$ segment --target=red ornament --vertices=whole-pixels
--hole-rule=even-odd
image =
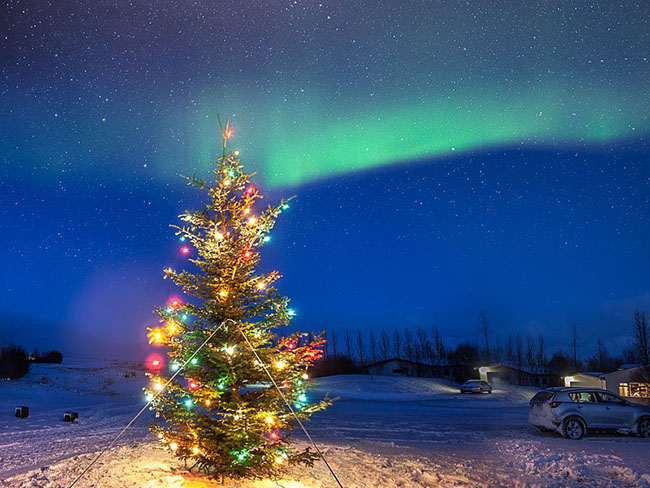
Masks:
[[[147,368],[153,371],[156,371],[161,369],[163,365],[163,362],[160,356],[156,354],[153,354],[148,357],[146,361]]]

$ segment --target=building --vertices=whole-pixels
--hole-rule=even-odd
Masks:
[[[432,376],[432,371],[430,366],[425,364],[398,358],[392,358],[368,365],[365,369],[367,374],[385,376]]]
[[[622,365],[619,370],[610,373],[588,372],[577,373],[564,378],[565,386],[578,387],[587,387],[602,388],[626,398],[631,401],[643,403],[650,403],[650,365],[645,366],[631,365]]]
[[[534,386],[543,388],[561,385],[561,377],[556,374],[545,372],[534,372],[521,369],[505,364],[492,364],[494,365],[484,366],[479,368],[480,379],[488,382],[493,385],[505,384]]]
[[[431,365],[398,358],[393,358],[382,361],[376,362],[365,367],[365,372],[370,375],[391,376],[433,377],[446,379],[453,382],[462,383],[468,379],[476,377],[476,369],[470,365],[459,364],[441,365]]]

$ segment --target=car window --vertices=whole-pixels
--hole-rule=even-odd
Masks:
[[[624,404],[624,402],[619,398],[613,395],[608,393],[598,392],[597,394],[599,398],[599,401],[604,402],[613,403]]]
[[[554,395],[554,393],[549,391],[542,391],[537,393],[536,393],[531,400],[533,402],[544,402],[550,400]]]
[[[597,401],[594,392],[572,392],[574,393],[569,393],[569,397],[575,402],[582,403],[594,403]]]

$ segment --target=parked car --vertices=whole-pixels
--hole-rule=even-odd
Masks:
[[[460,393],[482,393],[486,392],[488,393],[492,393],[492,386],[488,382],[479,380],[467,380],[464,384],[460,386]]]
[[[580,439],[590,431],[609,431],[634,433],[642,437],[650,437],[650,407],[632,403],[604,389],[567,387],[568,388],[551,388],[541,391],[534,395],[530,402],[529,422],[542,431],[555,431],[570,439]]]

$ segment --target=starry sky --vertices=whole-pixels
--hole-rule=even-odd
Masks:
[[[0,260],[0,342],[55,347],[72,354],[137,357],[143,352],[144,327],[152,321],[151,308],[167,297],[161,269],[183,263],[169,226],[180,212],[202,203],[178,175],[208,172],[220,144],[217,116],[229,117],[236,130],[233,142],[270,200],[295,194],[299,197],[279,222],[263,262],[284,274],[281,290],[292,298],[300,330],[401,328],[438,325],[448,343],[477,338],[479,311],[486,311],[496,334],[544,332],[552,349],[566,347],[570,321],[579,323],[584,356],[590,353],[598,337],[605,338],[613,353],[625,346],[634,308],[650,308],[650,169],[647,139],[650,128],[650,7],[646,2],[522,1],[480,2],[442,1],[270,1],[198,2],[158,0],[8,2],[2,5],[0,53],[0,228],[4,252]]]

